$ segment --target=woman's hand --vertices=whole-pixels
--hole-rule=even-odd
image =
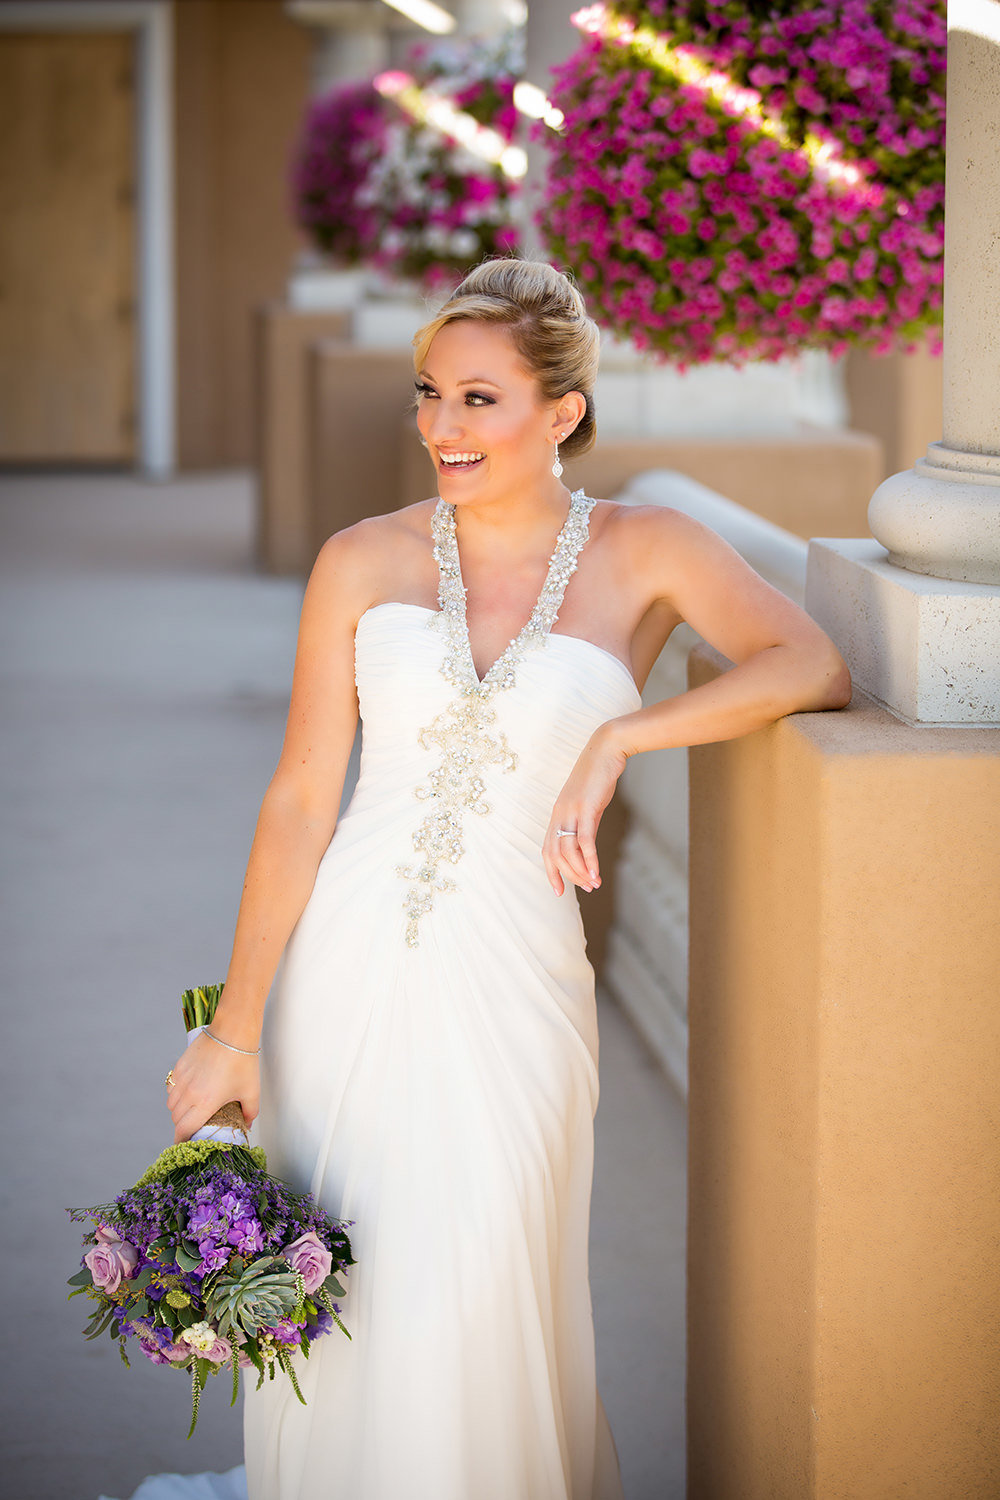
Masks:
[[[596,844],[596,835],[603,812],[611,800],[619,777],[627,761],[627,754],[615,744],[611,721],[596,732],[581,753],[572,772],[557,799],[543,846],[543,858],[550,883],[557,896],[563,894],[567,881],[587,891],[597,888],[601,883]],[[557,833],[561,830],[573,830],[572,835]]]
[[[248,1126],[253,1122],[259,1110],[259,1062],[257,1058],[231,1052],[206,1035],[200,1034],[194,1038],[172,1069],[173,1083],[168,1089],[168,1107],[175,1126],[175,1143],[189,1139],[222,1106],[232,1101],[239,1103]]]

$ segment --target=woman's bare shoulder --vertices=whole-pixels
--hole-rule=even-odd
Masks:
[[[682,511],[666,506],[608,501],[598,501],[602,537],[638,568],[644,565],[662,566],[665,559],[688,557],[693,550],[715,543],[725,545],[718,536],[702,523]]]
[[[605,525],[613,527],[618,535],[636,543],[657,536],[712,534],[709,529],[685,512],[672,507],[653,504],[641,504],[608,500],[598,500]]]
[[[430,520],[436,501],[425,500],[391,513],[365,518],[331,535],[319,550],[310,578],[309,588],[335,593],[356,617],[380,598],[388,582],[402,576],[426,559],[430,537]]]

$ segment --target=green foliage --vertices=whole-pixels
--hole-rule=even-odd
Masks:
[[[201,1026],[210,1024],[214,1017],[224,986],[220,984],[215,984],[191,988],[183,992],[181,1000],[185,1029],[189,1031]]]
[[[192,1169],[202,1166],[212,1156],[219,1152],[230,1153],[230,1160],[227,1164],[234,1172],[246,1172],[248,1165],[252,1171],[267,1171],[266,1154],[260,1146],[247,1147],[209,1140],[180,1142],[166,1148],[136,1183],[133,1190],[139,1189],[154,1181],[167,1181],[176,1176],[187,1175]]]

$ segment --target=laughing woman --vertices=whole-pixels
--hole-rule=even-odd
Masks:
[[[680,513],[595,500],[562,484],[562,462],[592,445],[599,334],[571,281],[544,263],[500,259],[477,266],[415,340],[419,427],[438,475],[439,496],[335,534],[320,551],[304,601],[286,741],[259,817],[223,999],[212,1027],[176,1063],[169,1105],[181,1140],[230,1097],[257,1115],[259,1042],[264,1072],[262,1135],[273,1169],[351,1221],[356,1261],[343,1311],[354,1340],[319,1340],[300,1375],[306,1407],[279,1381],[246,1396],[246,1453],[250,1500],[619,1500],[618,1460],[596,1388],[587,1251],[598,1046],[594,990],[575,892],[600,885],[596,830],[628,758],[651,749],[739,737],[793,711],[836,709],[849,699],[848,671],[824,633],[712,532]],[[638,691],[672,630],[684,619],[736,665],[711,683],[644,708]],[[364,727],[361,777],[346,812],[337,812],[359,713]],[[265,1021],[263,1006],[282,952],[280,982]]]

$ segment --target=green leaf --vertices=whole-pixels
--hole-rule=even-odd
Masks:
[[[81,1288],[85,1288],[92,1283],[92,1275],[88,1268],[84,1267],[67,1281],[67,1285]]]
[[[99,1337],[110,1327],[113,1317],[113,1307],[105,1312],[102,1309],[97,1315],[100,1319],[99,1323],[90,1331],[86,1331],[84,1336],[88,1341],[92,1341]]]
[[[175,1251],[177,1263],[182,1271],[193,1272],[201,1263],[201,1253],[191,1253],[184,1244],[178,1244]]]

